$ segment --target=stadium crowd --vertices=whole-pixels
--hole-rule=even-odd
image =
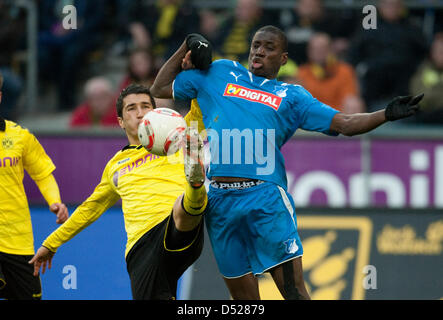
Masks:
[[[365,15],[359,7],[344,5],[353,1],[336,0],[338,5],[329,8],[323,0],[307,0],[289,1],[293,7],[276,8],[264,5],[266,0],[235,0],[230,7],[198,7],[195,1],[181,0],[92,0],[36,0],[38,12],[38,97],[54,95],[52,113],[71,113],[70,126],[114,126],[118,123],[112,120],[115,100],[122,89],[131,83],[151,84],[160,67],[179,46],[187,34],[197,32],[209,39],[214,47],[214,58],[229,58],[246,65],[250,40],[255,30],[262,26],[272,24],[285,31],[289,42],[289,61],[279,73],[280,80],[302,85],[318,99],[343,112],[369,112],[381,109],[392,96],[425,93],[423,107],[418,117],[404,121],[408,124],[443,124],[443,9],[424,7],[407,7],[404,0],[377,0],[377,29],[366,29],[361,25]],[[4,78],[4,99],[0,112],[5,118],[17,120],[28,112],[23,97],[25,93],[25,61],[22,54],[26,51],[26,13],[15,1],[0,0],[0,69]],[[65,29],[62,22],[66,15],[62,10],[68,3],[76,8],[77,29]],[[184,112],[188,106],[182,103],[173,107]],[[162,101],[163,106],[172,106],[172,101]]]

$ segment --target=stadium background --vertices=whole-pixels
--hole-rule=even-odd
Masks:
[[[304,260],[305,278],[313,299],[443,299],[443,258],[442,251],[443,227],[443,119],[434,123],[407,121],[387,124],[364,136],[349,138],[332,138],[300,131],[283,149],[288,172],[289,190],[294,197],[302,241],[305,249]],[[126,144],[124,133],[118,128],[100,125],[73,127],[70,123],[74,107],[66,108],[58,103],[58,86],[41,75],[46,72],[39,65],[42,6],[76,5],[75,1],[0,1],[0,5],[7,6],[9,14],[22,23],[15,36],[19,38],[7,63],[0,62],[2,73],[7,67],[20,81],[20,90],[9,116],[35,134],[57,166],[55,176],[59,184],[63,201],[69,204],[70,212],[90,194],[99,180],[105,164],[114,153]],[[43,299],[131,299],[129,281],[124,260],[125,235],[121,208],[118,204],[59,250],[53,261],[53,269],[42,276]],[[96,1],[104,9],[99,30],[99,44],[82,56],[73,89],[75,106],[85,101],[83,88],[88,79],[99,76],[109,79],[116,93],[127,72],[128,55],[134,41],[122,28],[130,22],[121,8],[137,1]],[[229,299],[229,294],[218,272],[208,240],[203,254],[187,272],[180,283],[178,297],[184,299]],[[443,1],[405,1],[404,17],[422,31],[428,49],[435,34],[442,30]],[[26,175],[25,186],[31,208],[36,248],[57,226],[35,184]],[[377,1],[324,1],[324,10],[348,24],[349,33],[343,34],[351,47],[356,33],[364,31],[361,25],[363,6]],[[200,17],[208,12],[216,14],[219,27],[230,18],[236,5],[236,1],[192,1],[186,4],[192,6]],[[262,1],[262,21],[277,17],[274,24],[290,14],[299,1]],[[268,299],[281,299],[268,275],[259,278],[262,297]],[[185,114],[188,104],[175,105],[170,101],[159,101],[163,105],[173,107]],[[362,93],[365,89],[363,75],[355,65]],[[367,112],[377,108],[377,104],[366,103]],[[175,20],[185,19],[186,12],[180,11]],[[299,63],[281,77],[296,72]],[[154,54],[156,63],[160,63],[164,57]],[[156,1],[140,1],[146,6]],[[0,57],[7,52],[3,46]],[[346,49],[340,57],[346,59]],[[3,96],[8,97],[8,91],[4,89]],[[1,104],[2,114],[7,111]]]

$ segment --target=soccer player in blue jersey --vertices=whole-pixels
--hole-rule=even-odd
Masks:
[[[152,94],[160,98],[192,99],[191,112],[195,115],[200,115],[210,143],[211,159],[207,176],[211,181],[208,194],[208,206],[206,216],[206,225],[218,266],[234,299],[260,299],[256,275],[270,272],[278,288],[285,299],[310,299],[303,280],[302,261],[303,248],[298,233],[293,199],[287,191],[287,182],[283,156],[280,151],[283,144],[290,139],[298,128],[333,135],[342,134],[348,136],[365,133],[388,121],[396,120],[415,114],[422,96],[397,97],[391,101],[385,109],[373,113],[343,114],[320,102],[301,86],[284,83],[276,80],[279,69],[288,59],[286,35],[275,26],[265,26],[256,32],[251,43],[248,70],[236,61],[224,60],[210,61],[210,43],[198,34],[190,34],[182,45],[161,69],[151,89]]]

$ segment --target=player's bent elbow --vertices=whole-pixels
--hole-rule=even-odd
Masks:
[[[353,127],[353,123],[352,118],[350,115],[342,113],[338,113],[333,117],[330,128],[331,130],[343,135],[348,136],[353,136],[359,133],[355,131]]]
[[[155,84],[154,84],[150,87],[150,91],[153,97],[158,98],[164,99],[168,99],[172,98],[172,90],[171,86],[169,86],[161,87]]]
[[[153,97],[159,98],[160,92],[160,90],[154,83],[150,88],[149,90]]]

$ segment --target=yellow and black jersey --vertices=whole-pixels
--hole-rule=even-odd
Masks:
[[[150,153],[142,146],[128,145],[119,152],[106,164],[101,180],[90,197],[77,208],[66,222],[56,230],[44,241],[43,246],[55,252],[59,246],[66,242],[94,221],[121,198],[127,239],[125,256],[142,235],[162,221],[171,213],[173,205],[178,196],[183,193],[186,183],[183,164],[183,155],[181,150],[174,155],[161,157]]]
[[[0,132],[0,251],[5,253],[25,255],[30,255],[34,254],[34,248],[32,226],[28,204],[23,184],[24,170],[26,170],[32,179],[37,181],[45,178],[51,174],[54,170],[55,166],[41,145],[32,133],[13,122],[6,120],[5,130]]]

